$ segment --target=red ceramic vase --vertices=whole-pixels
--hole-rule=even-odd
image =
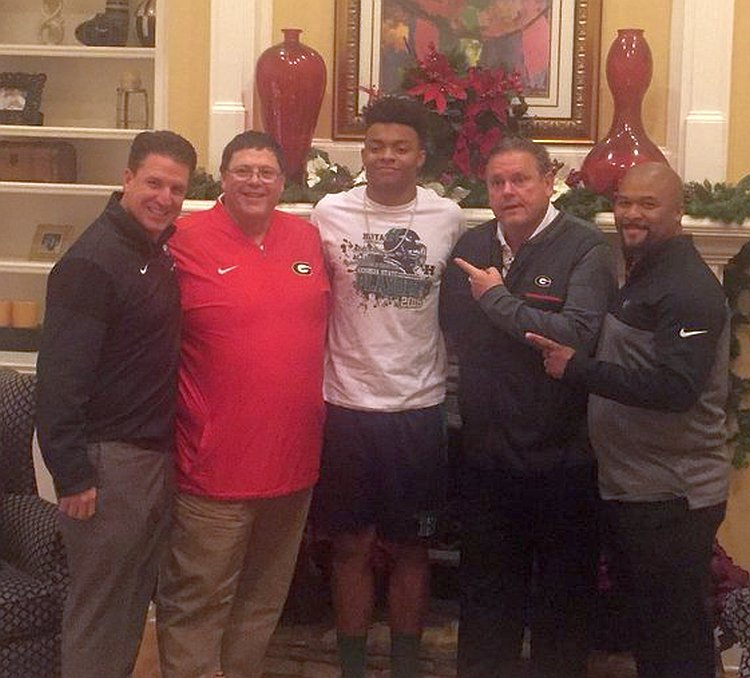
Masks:
[[[326,68],[323,59],[316,51],[300,42],[301,29],[282,29],[284,41],[265,50],[258,59],[256,70],[256,83],[261,106],[263,129],[276,139],[283,149],[287,168],[287,176],[290,180],[301,183],[305,161],[310,148],[326,85]]]
[[[617,36],[609,50],[606,63],[607,82],[614,98],[614,112],[612,124],[605,138],[595,144],[587,156],[581,168],[582,179],[586,186],[597,193],[612,197],[619,182],[629,168],[636,164],[654,161],[668,164],[660,150],[648,137],[643,126],[641,112],[642,101],[652,77],[652,54],[641,29],[619,29]]]

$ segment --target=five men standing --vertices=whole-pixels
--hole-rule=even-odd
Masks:
[[[721,286],[680,231],[682,184],[663,164],[631,168],[619,188],[614,212],[627,264],[627,281],[608,315],[616,287],[609,248],[595,228],[551,206],[553,172],[544,146],[508,137],[489,156],[486,180],[494,219],[465,234],[460,208],[416,184],[425,156],[425,122],[420,104],[389,96],[367,107],[363,159],[368,185],[324,198],[313,211],[314,226],[275,209],[285,182],[279,145],[267,134],[242,132],[225,147],[221,166],[223,195],[212,209],[183,219],[167,250],[196,159],[192,145],[172,132],[142,133],[133,142],[122,190],[54,268],[49,281],[44,335],[39,357],[39,440],[58,492],[72,581],[64,618],[63,675],[130,675],[172,513],[171,456],[178,357],[180,362],[176,436],[177,497],[169,553],[159,584],[158,635],[164,678],[225,674],[257,678],[289,587],[324,444],[322,471],[314,508],[318,524],[333,537],[333,594],[343,677],[365,676],[367,631],[374,604],[373,552],[382,547],[391,563],[388,594],[394,678],[418,676],[418,650],[430,579],[427,546],[444,503],[446,460],[443,417],[446,357],[437,317],[441,284],[440,317],[460,359],[462,420],[462,601],[458,659],[460,678],[525,675],[520,656],[525,625],[531,628],[531,673],[534,678],[583,678],[598,547],[598,491],[604,499],[605,525],[615,571],[629,591],[636,619],[636,655],[640,678],[713,678],[713,638],[704,605],[712,543],[725,509],[729,467],[723,413],[728,371],[728,318]],[[599,490],[585,423],[588,393],[590,435],[599,463]]]

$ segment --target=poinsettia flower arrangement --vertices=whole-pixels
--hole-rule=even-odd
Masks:
[[[449,165],[445,170],[447,177],[440,177],[443,183],[462,175],[474,181],[483,181],[487,157],[491,149],[508,133],[518,133],[520,121],[528,109],[524,99],[520,75],[515,72],[507,72],[501,68],[487,68],[480,66],[468,66],[460,54],[448,56],[430,44],[425,58],[414,58],[414,65],[404,73],[404,88],[406,93],[420,100],[426,108],[438,114],[448,125],[452,152]]]

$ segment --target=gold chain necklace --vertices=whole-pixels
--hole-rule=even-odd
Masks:
[[[368,198],[366,188],[363,192],[363,209],[366,232],[370,235],[370,228],[368,204]],[[418,199],[418,193],[416,191],[409,215],[409,220],[407,229],[411,231],[415,216]]]

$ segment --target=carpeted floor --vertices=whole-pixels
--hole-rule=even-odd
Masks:
[[[635,678],[636,674],[632,658],[626,654],[614,654],[594,653],[591,658],[588,678]],[[160,674],[158,668],[158,651],[156,647],[155,632],[153,618],[150,618],[144,635],[144,639],[135,672],[132,678],[159,678]],[[297,626],[284,626],[280,635],[284,636],[287,643],[292,642],[295,635],[302,637],[309,632],[309,627],[305,625]],[[316,674],[305,672],[304,675],[313,678],[317,675],[321,678],[329,678],[336,674],[327,669]],[[288,678],[292,673],[267,673],[263,678]],[[731,678],[737,674],[726,672],[726,678]],[[281,665],[277,659],[274,666]],[[276,648],[278,654],[278,643]]]

